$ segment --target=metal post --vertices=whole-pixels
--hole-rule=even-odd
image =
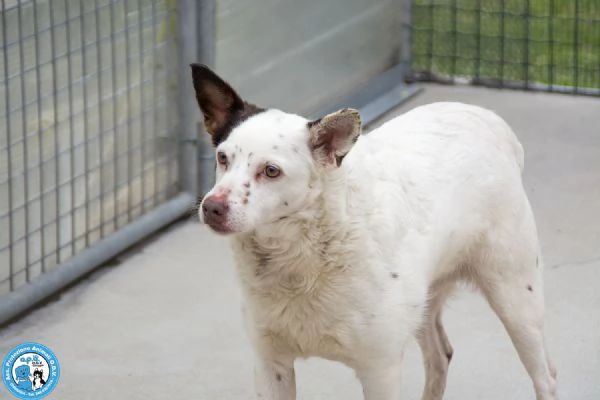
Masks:
[[[197,41],[197,61],[214,68],[216,61],[216,0],[202,0],[198,5],[196,17],[198,38]],[[198,190],[198,195],[203,196],[209,191],[213,184],[215,171],[214,154],[209,138],[204,129],[202,123],[198,123],[196,127],[198,142],[197,140]],[[196,120],[199,120],[200,112],[195,105]],[[194,99],[193,95],[190,99]]]
[[[182,190],[196,197],[198,192],[197,179],[198,172],[196,143],[197,137],[196,123],[198,111],[195,105],[193,87],[189,65],[195,61],[197,44],[196,13],[196,6],[202,8],[201,3],[193,0],[178,0],[178,31],[179,53],[178,81],[179,101],[178,109],[180,150],[179,171]]]
[[[412,62],[412,12],[412,0],[404,0],[404,6],[402,12],[402,22],[400,39],[401,43],[401,73],[403,79],[407,78],[410,73],[410,70]]]
[[[9,245],[8,249],[9,271],[9,287],[10,291],[14,290],[15,284],[15,266],[14,245],[15,235],[13,207],[13,184],[12,177],[13,155],[11,145],[13,141],[13,135],[11,121],[11,98],[12,92],[10,83],[9,60],[7,56],[3,56],[4,69],[5,98],[5,116],[6,126],[4,127],[5,131],[7,154],[6,153],[7,161],[7,193],[8,191],[7,203],[8,211],[6,215],[7,222],[0,220],[8,230],[8,235]],[[6,7],[6,1],[2,1],[1,13],[2,25],[0,28],[3,36],[2,43],[3,50],[8,54],[8,21]]]

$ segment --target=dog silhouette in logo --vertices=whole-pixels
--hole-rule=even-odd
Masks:
[[[44,386],[46,382],[43,378],[43,370],[39,369],[36,368],[34,372],[33,373],[33,389],[34,391],[39,389],[43,386]]]
[[[27,365],[21,365],[15,369],[17,388],[28,391],[32,391],[32,384],[29,378],[31,376],[30,371],[30,367]]]

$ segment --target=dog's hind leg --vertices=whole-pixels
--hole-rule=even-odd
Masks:
[[[449,364],[453,354],[453,349],[448,339],[442,323],[442,308],[448,296],[451,292],[454,286],[450,283],[446,283],[442,285],[433,285],[430,291],[430,299],[426,316],[423,324],[417,336],[417,340],[422,351],[426,377],[424,390],[422,397],[423,400],[442,400],[445,389]]]
[[[437,330],[440,340],[442,346],[449,363],[453,356],[454,351],[452,346],[448,338],[444,328],[442,318],[442,314],[441,309],[435,321]]]
[[[478,284],[492,308],[498,316],[505,327],[516,349],[521,360],[533,382],[536,395],[538,400],[557,400],[556,383],[556,371],[550,360],[546,347],[543,330],[545,307],[544,303],[542,269],[541,263],[536,255],[538,249],[533,245],[527,247],[527,238],[513,238],[515,246],[508,246],[504,243],[491,246],[489,252],[484,260],[485,264],[477,271],[479,275]]]

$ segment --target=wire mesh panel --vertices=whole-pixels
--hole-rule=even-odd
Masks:
[[[0,21],[0,295],[8,293],[46,273],[70,258],[178,194],[177,97],[176,36],[173,31],[175,11],[163,0],[2,0]]]
[[[490,86],[534,89],[600,95],[600,2],[596,0],[413,0],[412,5],[412,78],[419,80],[445,80],[456,77],[468,77],[472,83]]]

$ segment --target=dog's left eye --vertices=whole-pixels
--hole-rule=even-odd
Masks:
[[[228,160],[227,159],[227,155],[223,152],[221,151],[217,153],[217,162],[222,165],[226,165]]]
[[[264,172],[265,175],[270,178],[274,178],[278,177],[281,173],[281,172],[280,168],[276,166],[271,164],[267,164],[265,167]]]

